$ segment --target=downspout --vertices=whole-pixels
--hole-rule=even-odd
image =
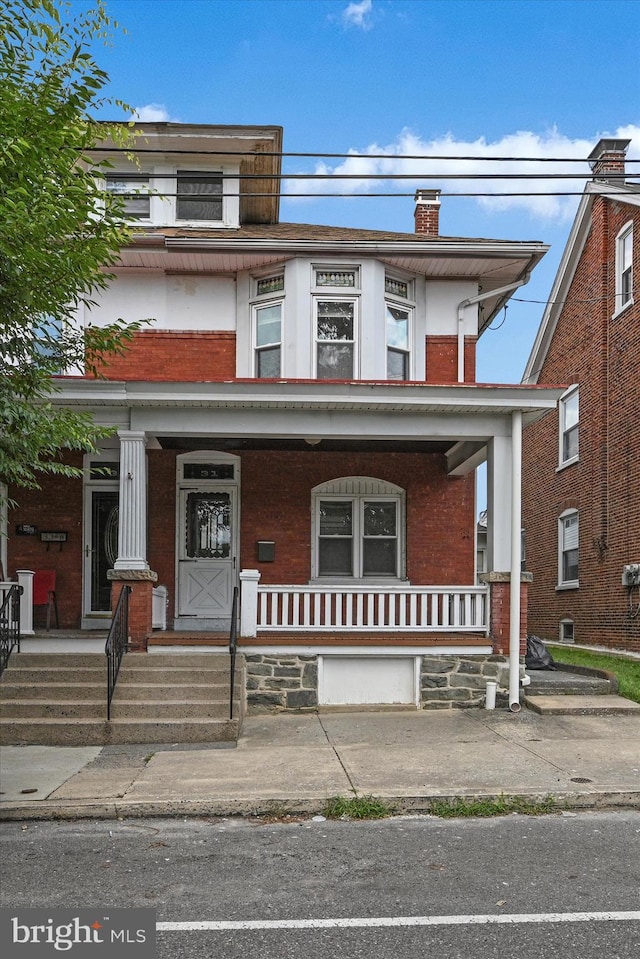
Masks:
[[[458,382],[464,383],[465,377],[464,336],[464,311],[467,307],[481,302],[488,298],[515,290],[522,286],[526,285],[529,281],[531,273],[527,272],[523,278],[515,283],[467,298],[459,303],[457,310],[458,319],[457,332],[458,378]]]
[[[521,603],[521,516],[522,494],[521,466],[522,460],[522,412],[517,410],[512,412],[511,511],[511,558],[510,581],[510,622],[509,645],[509,710],[517,713],[520,709],[520,627]]]

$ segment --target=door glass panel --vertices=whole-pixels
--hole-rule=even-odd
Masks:
[[[187,494],[186,507],[185,554],[187,558],[205,558],[224,559],[230,557],[231,551],[231,494],[225,491],[215,492],[194,492]]]
[[[91,612],[109,611],[111,607],[111,584],[107,579],[107,570],[112,569],[118,556],[118,508],[119,496],[118,491],[93,490],[91,504]]]

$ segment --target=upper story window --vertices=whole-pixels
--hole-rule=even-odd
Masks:
[[[562,397],[559,402],[560,466],[565,465],[577,459],[579,451],[579,389],[575,387]]]
[[[256,279],[252,307],[252,320],[254,347],[254,375],[259,378],[278,378],[281,374],[282,335],[284,302],[284,275],[280,273]]]
[[[628,223],[619,233],[616,242],[615,311],[617,312],[633,301],[633,223]]]
[[[121,198],[123,205],[123,212],[127,218],[138,220],[150,220],[150,198],[149,194],[150,182],[148,175],[128,174],[122,174],[111,174],[106,177],[106,187],[108,192]]]
[[[411,378],[411,354],[410,345],[412,337],[413,305],[409,302],[413,296],[412,283],[406,280],[387,275],[385,279],[385,304],[386,340],[387,354],[386,358],[387,380],[407,380]]]
[[[567,510],[561,514],[558,523],[558,584],[559,588],[575,587],[579,586],[579,515],[577,510]]]
[[[313,311],[315,354],[315,374],[318,379],[353,379],[357,374],[357,341],[360,277],[358,268],[316,266],[313,270],[314,280]],[[345,295],[344,290],[353,291],[353,295]]]
[[[219,221],[223,219],[223,195],[222,174],[216,173],[178,171],[176,181],[176,220]]]

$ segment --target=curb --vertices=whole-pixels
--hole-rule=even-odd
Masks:
[[[121,820],[129,818],[179,818],[183,817],[244,818],[270,817],[279,820],[289,815],[316,815],[321,813],[327,798],[314,798],[222,801],[196,800],[153,801],[91,801],[65,802],[47,801],[24,803],[7,803],[0,808],[0,822],[95,819],[96,820]],[[610,791],[601,792],[521,793],[506,792],[489,794],[465,792],[418,797],[403,797],[383,796],[377,797],[394,809],[391,817],[406,815],[431,815],[433,803],[455,803],[464,800],[471,802],[499,802],[512,799],[534,803],[552,799],[555,805],[547,814],[551,815],[570,810],[587,811],[591,810],[640,809],[640,791]]]

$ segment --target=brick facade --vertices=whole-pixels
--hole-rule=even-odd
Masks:
[[[234,332],[200,331],[147,331],[136,334],[123,356],[111,356],[103,366],[100,372],[105,378],[115,380],[194,382],[218,382],[232,380],[236,375],[236,337]]]
[[[622,565],[640,561],[640,459],[637,448],[637,421],[640,404],[640,300],[615,316],[615,238],[626,223],[634,221],[634,277],[640,276],[640,210],[636,206],[595,197],[589,234],[538,378],[540,382],[580,383],[579,460],[558,471],[559,416],[550,415],[525,430],[523,445],[523,505],[527,546],[527,567],[535,574],[529,597],[529,630],[548,639],[558,639],[561,619],[573,620],[576,642],[640,650],[640,595],[637,589],[632,593],[621,584]],[[579,588],[558,590],[558,516],[569,507],[579,510]]]

